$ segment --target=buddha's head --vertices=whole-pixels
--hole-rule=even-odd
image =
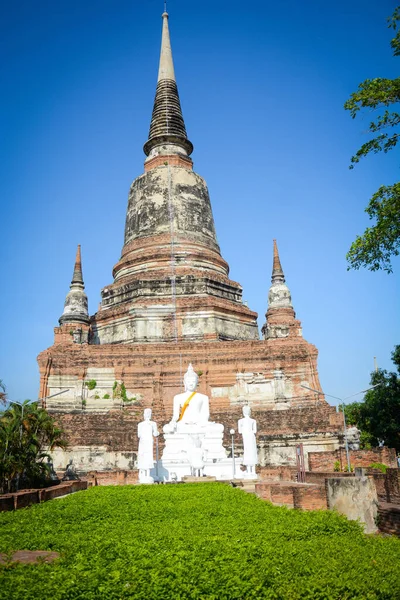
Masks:
[[[251,413],[251,410],[249,405],[244,405],[242,411],[244,417],[249,417]]]
[[[191,362],[188,367],[188,369],[184,376],[184,383],[185,391],[193,392],[196,388],[198,384],[198,376],[195,372],[193,368]]]
[[[150,408],[146,408],[144,411],[144,420],[148,421],[151,420],[152,410]]]

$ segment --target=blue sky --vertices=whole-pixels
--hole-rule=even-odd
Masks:
[[[188,135],[194,146],[194,168],[208,183],[221,251],[231,268],[231,278],[242,283],[244,300],[259,313],[259,327],[264,323],[272,260],[272,239],[277,238],[283,267],[298,317],[302,321],[304,337],[318,347],[320,379],[325,392],[342,397],[367,388],[374,355],[382,368],[392,368],[390,353],[399,341],[399,260],[394,261],[395,274],[346,271],[345,255],[351,242],[370,223],[364,209],[377,187],[399,180],[395,153],[367,158],[352,171],[348,169],[350,157],[365,140],[371,114],[352,120],[342,104],[365,78],[398,76],[398,61],[392,57],[386,20],[397,4],[390,0],[340,0],[332,4],[322,0],[210,1],[169,0],[168,7],[176,74]],[[121,253],[128,191],[132,180],[143,172],[143,144],[147,138],[156,83],[163,5],[159,0],[20,1],[5,6],[0,25],[1,72],[0,105],[0,173],[2,193],[1,262],[2,268],[0,374],[13,400],[38,397],[37,354],[51,344],[71,278],[76,245],[81,242],[85,283],[91,315],[97,310],[101,289],[112,281],[111,272]]]

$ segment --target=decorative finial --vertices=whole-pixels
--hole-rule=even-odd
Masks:
[[[281,264],[277,245],[276,238],[273,241],[273,260],[272,279],[271,277],[272,283],[279,282],[277,281],[285,282],[283,270]]]
[[[75,284],[79,284],[83,285],[82,265],[81,260],[81,248],[80,243],[77,248],[75,263],[74,268],[73,277],[70,285]]]

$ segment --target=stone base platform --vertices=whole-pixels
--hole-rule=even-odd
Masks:
[[[184,483],[199,483],[216,482],[218,478],[210,476],[199,477],[189,476],[185,476],[181,478]]]

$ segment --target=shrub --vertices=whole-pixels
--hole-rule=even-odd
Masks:
[[[85,598],[89,600],[150,599],[154,598],[227,600],[235,599],[268,600],[395,600],[400,597],[400,580],[397,566],[400,560],[400,539],[364,535],[359,524],[334,512],[324,511],[301,512],[275,506],[223,483],[177,485],[97,487],[24,510],[0,513],[0,553],[21,549],[60,551],[60,560],[50,564],[0,566],[1,575],[0,600],[37,598],[56,600]]]
[[[105,395],[104,393],[103,399],[109,399],[110,397],[110,395],[106,393]]]
[[[48,476],[48,469],[45,460],[49,457],[47,450],[51,451],[58,447],[66,448],[67,444],[63,437],[64,433],[62,429],[57,426],[53,417],[44,409],[38,406],[38,402],[31,402],[27,400],[20,404],[11,402],[5,410],[0,411],[0,492],[12,492],[19,488],[38,487],[42,485]]]
[[[383,473],[386,473],[388,466],[382,463],[371,463],[368,468],[373,469],[379,470]]]
[[[341,468],[340,470],[340,460],[339,462],[338,460],[334,462],[334,472],[340,472]]]
[[[85,383],[85,387],[86,385],[88,389],[91,390],[95,389],[97,384],[96,380],[93,379],[86,382]]]

